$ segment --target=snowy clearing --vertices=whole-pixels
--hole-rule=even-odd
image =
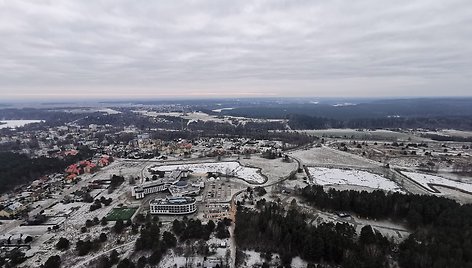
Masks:
[[[255,183],[260,184],[264,183],[266,179],[260,172],[259,168],[254,168],[243,166],[238,162],[234,161],[229,162],[205,163],[191,164],[187,164],[167,165],[154,167],[153,169],[164,171],[170,171],[178,169],[188,169],[196,173],[217,172],[224,175],[237,177],[246,181],[250,183]]]
[[[299,150],[288,153],[290,155],[298,159],[307,165],[323,165],[332,167],[345,166],[365,168],[374,168],[379,166],[379,163],[359,156],[331,148],[324,146],[317,148],[312,148],[305,150]]]
[[[221,108],[219,109],[215,109],[211,111],[214,112],[221,113],[223,111],[228,110],[232,110],[236,108]]]
[[[41,123],[45,121],[43,120],[1,120],[0,123],[0,129],[7,128],[13,128],[22,127],[28,124],[37,123]]]
[[[260,157],[254,156],[246,160],[243,158],[239,160],[242,165],[253,167],[257,167],[261,169],[261,173],[265,175],[268,179],[267,184],[273,183],[282,179],[290,175],[290,173],[298,168],[298,165],[296,161],[288,162],[284,162],[280,159],[268,159]]]
[[[433,175],[425,174],[414,172],[406,172],[402,171],[403,174],[415,181],[430,191],[437,193],[441,192],[433,186],[436,185],[453,188],[470,193],[472,194],[472,184],[465,183],[447,179],[442,177]]]
[[[385,178],[379,175],[359,170],[337,169],[314,167],[307,167],[310,173],[314,183],[320,185],[355,185],[388,191],[403,192],[400,187],[396,183]]]

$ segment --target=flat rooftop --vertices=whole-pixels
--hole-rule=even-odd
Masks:
[[[169,198],[165,198],[155,199],[151,201],[150,202],[151,206],[153,204],[161,204],[176,205],[180,205],[194,203],[195,201],[195,199],[190,197],[167,197]]]

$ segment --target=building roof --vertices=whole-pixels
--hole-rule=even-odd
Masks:
[[[195,199],[190,197],[168,197],[164,199],[164,198],[155,199],[150,202],[150,204],[175,205],[179,205],[190,204],[195,202]]]

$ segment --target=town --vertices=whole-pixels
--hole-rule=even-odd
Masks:
[[[293,248],[292,255],[273,246],[258,244],[250,234],[256,226],[247,226],[249,220],[241,222],[244,217],[258,218],[270,211],[286,211],[303,215],[305,228],[330,228],[332,223],[362,235],[369,230],[385,240],[393,248],[406,241],[420,223],[395,219],[399,215],[388,217],[369,213],[370,204],[362,210],[353,204],[328,205],[337,195],[358,193],[362,195],[401,196],[427,196],[444,198],[456,204],[467,204],[472,202],[472,183],[469,178],[472,149],[469,131],[411,129],[344,129],[302,130],[292,129],[287,119],[268,119],[223,115],[220,110],[205,113],[195,106],[170,106],[166,104],[149,107],[121,107],[45,109],[66,120],[60,124],[43,120],[6,120],[0,132],[3,163],[11,165],[1,176],[11,178],[3,184],[0,208],[0,250],[1,264],[22,267],[83,267],[206,267],[305,267],[317,259]],[[327,193],[324,203],[312,203],[321,192]],[[327,267],[334,263],[326,253],[320,253]],[[123,124],[125,117],[142,125]],[[276,235],[264,233],[261,242]],[[22,167],[26,162],[30,164],[28,175]],[[46,111],[38,108],[39,116]]]

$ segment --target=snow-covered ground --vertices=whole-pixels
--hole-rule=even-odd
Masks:
[[[118,114],[122,113],[121,112],[110,108],[105,108],[101,109],[97,110],[97,111],[111,115]]]
[[[223,111],[228,110],[232,110],[235,108],[219,108],[221,109],[216,109],[212,110],[212,112],[216,112],[221,113]]]
[[[298,168],[298,165],[296,161],[288,162],[283,162],[280,158],[276,159],[268,159],[256,156],[252,156],[251,158],[247,159],[243,158],[239,160],[241,164],[248,166],[255,167],[260,167],[261,171],[269,180],[265,184],[270,184],[280,180],[286,177],[291,174],[290,173]]]
[[[109,233],[109,228],[114,225],[112,221],[106,226],[97,225],[87,229],[87,233],[81,233],[80,228],[84,226],[87,219],[92,220],[95,216],[99,219],[106,216],[113,208],[118,207],[122,205],[130,207],[138,206],[140,202],[135,202],[131,199],[130,192],[131,187],[127,179],[112,193],[108,193],[107,189],[99,189],[95,190],[98,199],[102,196],[106,198],[112,198],[112,203],[108,206],[103,206],[99,209],[90,212],[90,203],[77,202],[66,204],[58,202],[63,199],[63,195],[67,195],[87,185],[87,183],[97,179],[109,179],[112,174],[120,174],[126,177],[133,175],[138,176],[143,168],[149,163],[141,162],[133,162],[118,160],[109,166],[102,169],[98,172],[94,174],[85,174],[81,175],[81,181],[74,185],[52,202],[48,208],[44,208],[46,214],[53,216],[48,223],[64,220],[57,231],[48,231],[46,225],[38,226],[14,226],[5,231],[9,234],[19,234],[30,235],[34,237],[32,247],[27,253],[33,257],[27,259],[22,267],[37,267],[44,262],[51,256],[56,255],[60,255],[63,262],[63,267],[72,267],[77,263],[85,262],[84,267],[88,264],[87,259],[118,246],[124,246],[127,242],[132,247],[137,236],[129,233],[129,227],[123,235],[109,235],[109,242],[104,243],[100,251],[94,252],[87,256],[79,257],[75,255],[75,248],[73,245],[80,239],[84,240],[97,238],[102,232]],[[66,237],[72,244],[70,251],[63,252],[56,250],[54,246],[60,237]],[[124,244],[117,245],[116,239],[120,239]]]
[[[35,123],[40,123],[44,121],[42,120],[1,120],[0,123],[0,129],[7,128],[15,128],[24,126],[28,124]]]
[[[472,131],[463,131],[452,129],[442,129],[444,130],[434,131],[430,131],[420,132],[426,134],[440,135],[456,137],[472,137]]]
[[[408,172],[402,171],[403,174],[410,178],[429,190],[433,192],[440,192],[436,189],[432,187],[435,185],[440,185],[448,187],[456,188],[460,190],[472,193],[472,184],[456,181],[448,179],[438,176],[420,173],[414,172]]]
[[[224,175],[237,177],[242,179],[250,183],[254,183],[261,184],[265,182],[266,178],[260,173],[260,169],[256,168],[249,167],[243,166],[238,162],[234,161],[228,162],[205,163],[187,164],[167,165],[155,167],[155,169],[166,171],[170,171],[178,169],[189,169],[194,173],[203,174],[209,172],[216,172],[220,173]]]
[[[227,119],[223,118],[219,118],[215,116],[209,115],[205,113],[201,112],[182,113],[178,112],[164,112],[144,111],[140,110],[138,111],[134,111],[134,112],[147,116],[151,117],[168,116],[179,117],[190,120],[191,121],[196,121],[200,120],[205,122],[207,121],[211,121],[220,123],[224,123],[229,122]]]
[[[360,156],[345,152],[325,146],[317,148],[312,148],[305,150],[300,150],[294,151],[289,153],[289,155],[298,159],[304,164],[308,166],[313,165],[320,165],[336,167],[339,166],[345,166],[365,168],[374,168],[379,166],[379,163],[362,157]]]
[[[158,112],[142,110],[134,110],[133,112],[141,114],[147,116],[152,117],[169,116],[178,117],[189,120],[189,123],[199,121],[205,121],[203,122],[211,121],[219,123],[228,123],[233,124],[233,120],[238,121],[238,124],[244,124],[248,122],[286,122],[286,119],[266,119],[250,118],[231,116],[220,116],[210,115],[206,113],[202,112],[191,112],[187,113],[173,112]],[[215,112],[219,112],[216,109]]]
[[[356,129],[324,129],[320,130],[297,130],[303,132],[310,135],[322,136],[331,137],[329,136],[344,138],[344,137],[349,138],[364,140],[401,140],[422,141],[429,140],[418,136],[413,133],[399,132],[381,129],[377,130],[365,130],[360,131]]]
[[[320,185],[355,185],[388,191],[403,192],[399,185],[392,181],[386,178],[379,175],[364,171],[359,170],[343,169],[328,168],[314,167],[307,167],[310,173],[314,183]]]

